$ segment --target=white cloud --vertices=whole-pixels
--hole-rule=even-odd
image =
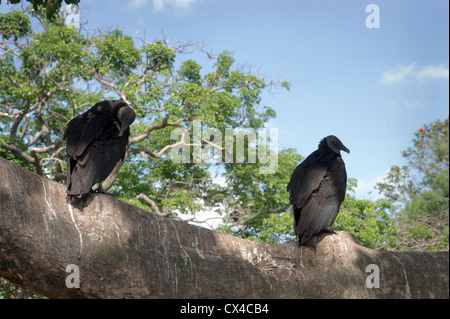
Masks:
[[[164,4],[165,0],[153,0],[153,7],[156,11],[160,12],[163,11],[164,7]]]
[[[404,104],[405,108],[407,109],[419,107],[423,104],[421,102],[417,100],[412,100],[414,101],[405,101]]]
[[[402,81],[407,77],[411,75],[415,67],[414,63],[411,64],[406,66],[400,65],[383,73],[381,81],[382,81],[382,83],[388,84]]]
[[[366,181],[362,180],[358,180],[358,183],[356,188],[355,191],[356,198],[361,199],[367,199],[375,201],[383,197],[375,188],[376,184],[384,181],[384,180],[387,176],[390,170],[390,168],[383,173],[383,175],[377,177],[371,180]]]
[[[417,73],[416,76],[418,80],[421,80],[429,78],[430,79],[440,79],[438,78],[448,79],[449,77],[449,70],[448,66],[447,68],[442,64],[441,64],[437,66],[431,65],[422,67]]]
[[[154,10],[158,12],[162,12],[166,10],[167,7],[169,7],[175,11],[177,13],[188,13],[189,10],[192,4],[199,1],[200,0],[152,0]],[[141,0],[136,0],[139,1],[143,1]]]
[[[144,7],[147,6],[149,0],[130,0],[128,5],[129,5],[130,8],[135,9],[139,9]]]
[[[421,68],[416,67],[416,63],[412,63],[408,65],[398,65],[395,67],[390,69],[383,73],[381,79],[381,83],[386,84],[390,84],[403,82],[407,80],[423,81],[429,79],[449,79],[449,68],[444,66],[443,64],[437,65],[430,65],[419,67]]]

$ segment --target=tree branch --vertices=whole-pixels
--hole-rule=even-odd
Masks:
[[[171,122],[168,121],[168,117],[165,117],[160,124],[156,124],[151,126],[146,129],[144,133],[138,136],[129,139],[129,145],[131,145],[142,141],[146,138],[148,138],[151,132],[155,130],[162,129],[168,126],[170,126],[179,127],[181,122],[182,122],[187,119],[185,118],[181,118],[175,121]]]
[[[15,153],[25,159],[28,163],[33,164],[35,164],[35,158],[29,155],[16,146],[4,143],[0,145],[6,149]]]
[[[166,216],[166,214],[161,213],[161,212],[155,202],[149,198],[149,197],[142,193],[137,196],[136,197],[137,200],[143,200],[151,206],[155,214],[159,215],[160,216]]]
[[[449,298],[449,273],[448,252],[416,253],[404,253],[372,250],[359,245],[353,236],[345,232],[320,235],[315,248],[307,247],[299,248],[294,244],[272,244],[253,242],[153,214],[122,202],[106,194],[90,194],[85,201],[68,203],[65,199],[65,187],[28,171],[0,157],[0,265],[0,276],[51,298],[348,298]],[[79,279],[79,288],[70,285],[74,277]],[[74,266],[79,270],[78,275],[73,272]]]

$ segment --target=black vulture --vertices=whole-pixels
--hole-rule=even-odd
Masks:
[[[287,186],[287,191],[290,192],[290,202],[293,206],[293,214],[295,231],[299,238],[299,245],[312,246],[316,244],[316,235],[323,231],[327,231],[329,227],[333,224],[337,215],[341,204],[345,198],[347,179],[345,165],[341,157],[340,150],[351,153],[336,136],[331,135],[322,139],[319,144],[318,149],[312,153],[296,167]]]
[[[67,198],[81,198],[90,192],[92,188],[96,183],[100,183],[107,178],[114,168],[116,164],[124,159],[130,133],[129,127],[135,119],[136,115],[133,109],[128,106],[126,102],[119,100],[107,100],[96,104],[84,113],[72,119],[67,125],[63,138],[66,142],[67,162]],[[103,191],[99,184],[98,192]]]

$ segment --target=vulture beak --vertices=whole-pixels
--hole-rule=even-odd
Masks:
[[[349,154],[350,154],[350,150],[344,146],[343,146],[342,150],[348,153]]]
[[[128,127],[124,125],[122,125],[119,132],[118,136],[121,137],[126,129]]]

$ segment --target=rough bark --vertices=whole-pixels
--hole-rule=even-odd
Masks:
[[[449,298],[449,271],[448,252],[413,253],[377,251],[359,245],[351,234],[340,232],[320,236],[317,246],[300,249],[294,244],[264,244],[241,239],[149,213],[104,194],[91,194],[85,202],[68,205],[65,199],[65,187],[0,158],[0,276],[51,298]],[[73,274],[65,271],[68,265],[78,265],[80,273],[80,288],[66,288],[66,279]],[[379,288],[369,287],[376,282],[374,269],[369,264],[379,268]]]

